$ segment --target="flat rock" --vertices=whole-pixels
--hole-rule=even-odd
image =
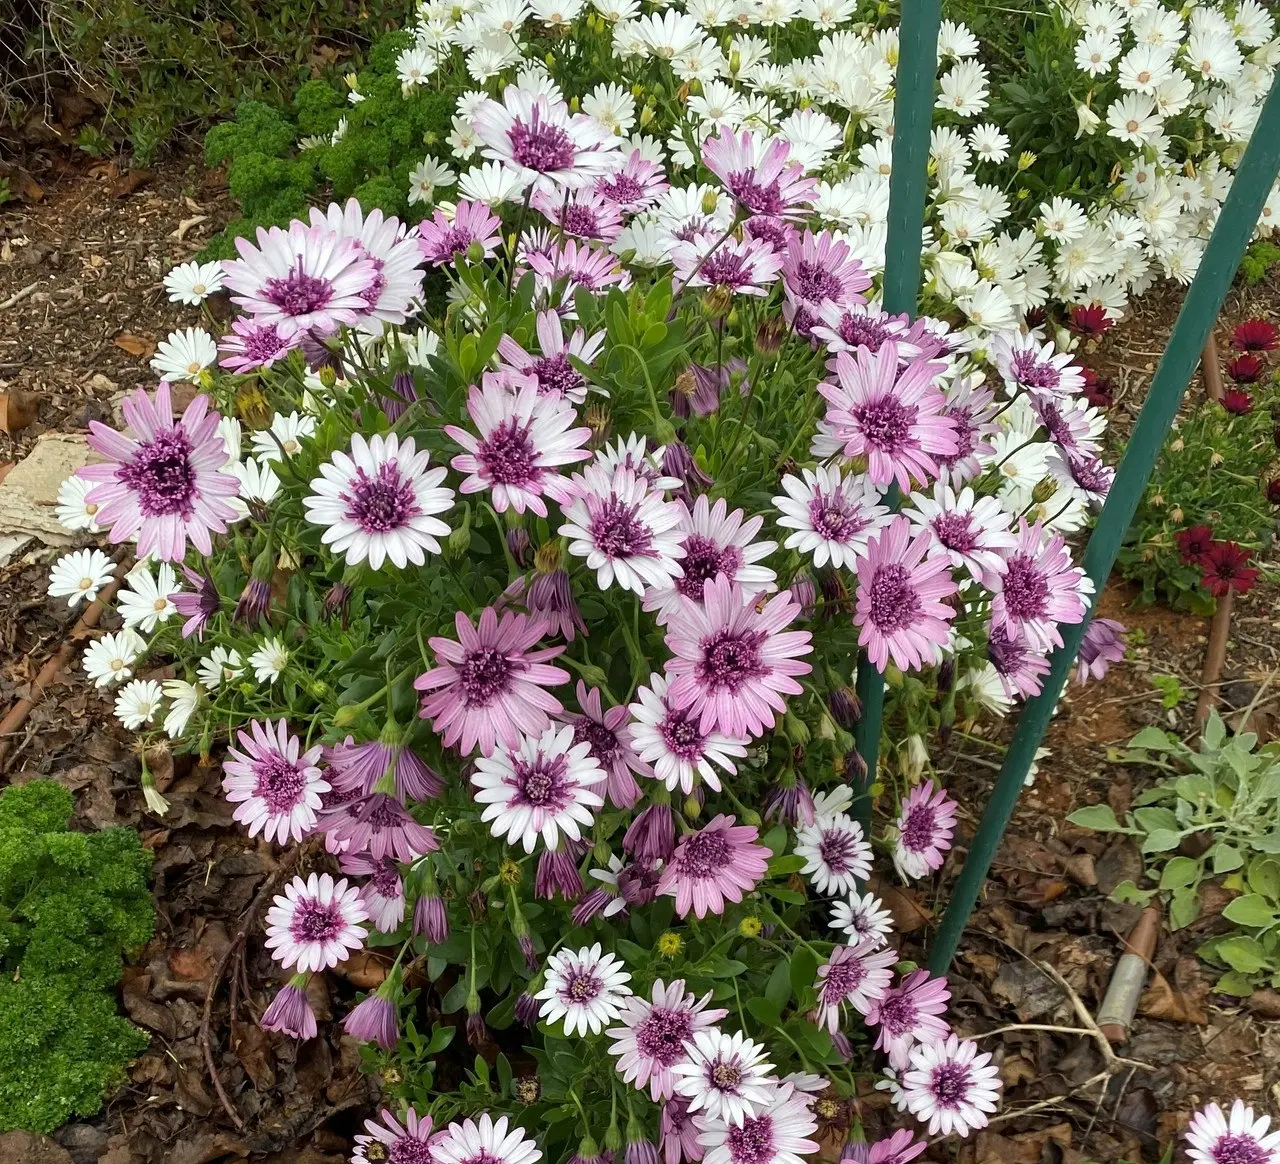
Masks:
[[[55,510],[58,490],[63,480],[85,465],[101,461],[101,457],[91,450],[85,437],[79,434],[47,434],[40,437],[26,458],[11,469],[0,484],[0,534],[34,536],[46,544],[56,546],[69,545],[77,539],[57,521]]]
[[[0,1160],[7,1164],[74,1164],[73,1158],[69,1152],[50,1138],[24,1131],[12,1131],[0,1136]]]

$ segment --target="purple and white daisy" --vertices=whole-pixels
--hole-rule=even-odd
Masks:
[[[1088,624],[1077,658],[1077,682],[1083,684],[1089,679],[1100,680],[1105,676],[1111,664],[1124,661],[1126,646],[1125,637],[1126,627],[1118,621],[1106,618],[1094,617]]]
[[[443,779],[408,746],[377,740],[356,744],[349,735],[345,741],[328,749],[326,756],[329,782],[336,789],[356,791],[360,795],[369,795],[381,779],[390,772],[394,774],[395,792],[402,800],[422,800],[439,796],[445,787]]]
[[[900,1129],[887,1138],[871,1144],[857,1144],[847,1143],[842,1151],[841,1158],[843,1164],[909,1164],[926,1150],[928,1142],[915,1140],[912,1130]]]
[[[1082,569],[1073,565],[1069,551],[1061,534],[1046,537],[1040,522],[1030,526],[1021,518],[1016,543],[1006,554],[999,570],[985,580],[992,593],[991,621],[993,629],[1003,629],[1008,637],[1024,635],[1032,647],[1044,651],[1063,644],[1057,624],[1082,622],[1088,612],[1092,584]]]
[[[851,1006],[864,1017],[874,1002],[881,1000],[890,988],[898,956],[896,950],[878,946],[872,940],[855,945],[836,946],[826,963],[819,968],[815,989],[818,997],[817,1025],[826,1028],[831,1035],[839,1030],[841,1006]]]
[[[788,1082],[783,1082],[770,1095],[768,1103],[761,1106],[755,1115],[747,1116],[739,1127],[718,1120],[707,1123],[700,1132],[699,1141],[705,1150],[704,1164],[801,1164],[820,1148],[817,1140],[809,1138],[817,1131],[818,1121],[812,1110],[813,1097],[798,1089]]]
[[[630,808],[640,798],[641,792],[633,776],[653,776],[652,770],[636,753],[632,737],[625,729],[631,714],[626,706],[616,706],[603,710],[601,692],[594,688],[588,689],[580,679],[575,687],[580,713],[563,712],[558,718],[572,727],[575,741],[587,743],[591,755],[606,774],[605,788],[610,801],[619,808]]]
[[[263,1030],[286,1034],[293,1038],[304,1040],[315,1037],[318,1030],[316,1017],[305,992],[308,974],[297,975],[279,990],[258,1023]]]
[[[91,483],[84,502],[97,507],[94,518],[98,525],[109,530],[109,539],[115,544],[137,536],[139,558],[152,554],[164,561],[181,561],[188,539],[204,555],[212,553],[211,533],[223,533],[237,514],[230,501],[239,491],[238,478],[221,471],[227,462],[226,448],[217,428],[222,417],[209,410],[209,399],[203,394],[196,396],[175,423],[169,384],[161,380],[152,401],[141,388],[124,398],[121,409],[132,437],[116,431],[97,421],[90,421],[89,446],[106,460],[79,468],[76,476]]]
[[[687,1058],[671,1066],[676,1094],[688,1100],[689,1113],[700,1113],[699,1121],[704,1127],[706,1121],[718,1121],[731,1126],[742,1127],[746,1120],[767,1109],[778,1085],[773,1073],[773,1064],[766,1059],[768,1050],[739,1032],[728,1034],[715,1027],[695,1032],[685,1047]]]
[[[314,227],[295,220],[287,230],[276,227],[256,229],[257,247],[241,236],[234,241],[241,258],[224,261],[225,287],[232,292],[232,300],[261,324],[275,324],[285,336],[308,331],[331,333],[343,324],[356,325],[369,314],[368,295],[379,277],[376,266],[357,239],[343,237],[326,226]]]
[[[763,517],[744,518],[742,509],[729,510],[723,497],[711,503],[705,494],[700,494],[690,509],[683,501],[677,503],[680,514],[678,530],[682,545],[681,574],[670,587],[649,589],[644,596],[643,609],[657,612],[657,623],[662,627],[679,608],[683,597],[699,603],[703,600],[705,582],[722,574],[749,594],[771,593],[777,589],[775,571],[757,563],[775,550],[778,544],[771,541],[753,541],[763,524]]]
[[[734,738],[758,736],[773,726],[776,716],[785,710],[784,696],[800,694],[802,689],[796,678],[813,669],[798,657],[810,653],[812,635],[807,631],[784,631],[800,614],[800,608],[788,590],[772,597],[757,611],[753,596],[745,595],[740,586],[721,575],[705,583],[703,604],[684,598],[680,610],[671,616],[665,642],[673,655],[666,668],[670,684],[667,697],[672,707],[697,710],[702,732],[718,731]]]
[[[360,896],[370,920],[377,932],[390,933],[398,929],[406,916],[406,902],[404,885],[397,862],[388,856],[375,860],[361,853],[347,853],[340,856],[339,862],[342,873],[370,878],[360,886]]]
[[[848,944],[871,943],[871,949],[886,945],[894,929],[893,917],[881,901],[869,892],[862,894],[851,892],[846,899],[833,903],[830,927],[847,935]]]
[[[854,303],[845,305],[827,301],[816,310],[817,317],[811,324],[812,337],[833,352],[854,352],[862,346],[877,354],[889,340],[897,344],[897,357],[901,362],[920,356],[920,349],[906,339],[911,321],[906,314],[892,315],[875,305]]]
[[[410,862],[427,853],[438,850],[440,846],[431,828],[416,821],[397,797],[381,792],[375,792],[362,798],[342,801],[325,810],[320,822],[332,851],[339,853],[368,853],[375,861],[391,855],[400,862]]]
[[[475,626],[461,610],[455,618],[458,640],[437,636],[428,640],[438,664],[414,680],[414,687],[424,694],[420,713],[442,737],[445,747],[458,746],[464,756],[479,747],[483,754],[491,754],[499,743],[510,749],[519,747],[522,735],[539,736],[550,723],[550,716],[563,710],[560,701],[544,689],[569,682],[567,671],[546,664],[565,650],[560,646],[531,649],[547,632],[546,622],[508,611],[500,619],[493,607],[487,607]]]
[[[436,1159],[431,1152],[433,1121],[429,1115],[420,1118],[413,1107],[409,1107],[400,1123],[389,1109],[383,1108],[379,1113],[381,1121],[365,1120],[366,1133],[355,1136],[355,1149],[349,1164],[435,1164]]]
[[[888,523],[889,508],[880,504],[880,493],[865,476],[858,474],[843,475],[837,467],[820,465],[816,470],[802,469],[801,476],[785,475],[781,482],[785,493],[771,499],[782,516],[777,519],[777,525],[796,531],[786,537],[785,547],[812,555],[815,566],[852,567],[874,533]]]
[[[699,782],[718,792],[721,788],[720,768],[732,775],[737,771],[733,758],[746,757],[747,738],[734,738],[719,732],[702,732],[699,713],[694,708],[675,708],[669,703],[667,678],[654,672],[650,677],[648,685],[637,688],[637,701],[629,706],[631,721],[626,732],[640,760],[652,766],[654,776],[671,791],[678,789],[688,796]]]
[[[661,446],[650,452],[645,437],[632,432],[626,439],[620,436],[611,444],[605,446],[597,452],[593,463],[607,469],[625,468],[646,479],[654,490],[669,491],[679,489],[683,483],[680,478],[665,473],[663,468],[666,446]]]
[[[1188,1146],[1188,1155],[1193,1164],[1280,1164],[1280,1130],[1269,1132],[1270,1116],[1256,1116],[1253,1109],[1236,1098],[1228,1114],[1213,1102],[1192,1117],[1185,1134]]]
[[[1060,396],[1082,392],[1085,382],[1083,373],[1070,353],[1058,353],[1052,343],[1043,343],[1037,334],[1001,333],[992,338],[992,352],[997,367],[1012,396],[1021,387],[1034,396]]]
[[[783,308],[788,323],[795,323],[802,313],[807,313],[811,324],[825,304],[837,304],[840,308],[866,302],[861,293],[871,286],[871,279],[845,242],[837,239],[828,230],[815,235],[807,229],[802,236],[797,235],[790,240],[783,257],[782,276],[787,300]]]
[[[224,763],[225,778],[222,785],[228,800],[238,805],[232,817],[243,824],[252,838],[261,832],[267,841],[300,840],[316,826],[322,793],[331,789],[317,764],[322,752],[320,744],[303,752],[299,738],[289,732],[286,722],[283,718],[274,723],[251,720],[248,731],[238,731],[238,739],[243,752],[232,746],[227,749],[231,759]]]
[[[488,1113],[483,1113],[477,1122],[470,1119],[450,1124],[435,1137],[432,1143],[430,1160],[435,1164],[536,1164],[542,1157],[542,1153],[533,1140],[525,1138],[524,1128],[509,1124],[508,1117],[502,1115],[495,1122]]]
[[[1036,417],[1045,428],[1051,440],[1065,450],[1073,453],[1097,455],[1100,451],[1101,437],[1106,427],[1106,419],[1098,410],[1090,406],[1084,397],[1053,398],[1043,396],[1032,398],[1032,409]]]
[[[524,736],[515,749],[500,745],[490,754],[477,759],[471,777],[476,801],[485,806],[481,815],[495,837],[504,838],[512,845],[521,844],[526,853],[532,853],[540,835],[547,850],[557,850],[561,833],[575,841],[582,840],[581,827],[591,828],[595,810],[603,806],[600,786],[607,776],[592,753],[589,741],[575,742],[574,728],[549,726],[539,738]]]
[[[988,1125],[988,1114],[997,1110],[1000,1088],[999,1070],[989,1053],[979,1053],[977,1044],[970,1040],[960,1040],[952,1033],[945,1040],[922,1044],[911,1049],[908,1068],[901,1078],[901,1085],[908,1109],[922,1123],[927,1124],[929,1134],[963,1137]]]
[[[669,588],[682,571],[678,559],[684,556],[680,526],[683,509],[653,489],[647,479],[626,468],[609,470],[593,464],[572,478],[573,497],[561,506],[567,521],[559,527],[559,534],[569,540],[568,553],[585,559],[588,568],[595,571],[598,586],[603,590],[614,584],[642,596],[647,587]]]
[[[344,960],[363,945],[368,931],[360,924],[368,918],[357,888],[343,879],[335,883],[330,874],[312,874],[305,881],[296,875],[281,895],[276,895],[266,917],[267,947],[276,961],[299,972],[316,972],[331,968]]]
[[[459,488],[464,495],[490,489],[495,510],[503,513],[509,506],[521,514],[528,508],[541,517],[547,517],[544,495],[564,504],[571,497],[571,483],[558,472],[561,466],[589,459],[591,454],[583,447],[592,436],[589,427],[572,428],[578,416],[570,403],[561,397],[541,394],[536,377],[485,373],[482,387],[471,386],[468,397],[468,412],[480,436],[453,425],[445,425],[445,432],[467,451],[451,460],[452,468],[469,475]]]
[[[910,497],[911,505],[905,511],[914,532],[931,531],[941,552],[954,568],[965,568],[977,582],[1003,565],[1003,553],[1014,546],[1017,540],[1010,528],[1010,516],[995,496],[976,497],[972,489],[966,486],[957,493],[946,481],[937,481],[931,494],[913,493]]]
[[[936,384],[945,364],[921,359],[900,367],[898,345],[890,340],[876,353],[859,348],[855,354],[837,352],[834,364],[836,381],[819,383],[818,390],[829,402],[826,418],[847,457],[867,457],[869,479],[882,487],[895,480],[904,492],[909,491],[913,479],[925,485],[940,472],[934,456],[955,454],[958,448],[952,419],[945,414],[946,399]]]
[[[375,208],[365,215],[358,200],[351,197],[344,207],[332,202],[324,213],[313,207],[310,212],[310,221],[313,228],[330,230],[337,237],[355,241],[361,255],[372,263],[373,275],[363,295],[365,309],[361,314],[369,321],[380,321],[373,326],[380,332],[382,322],[404,324],[422,290],[423,273],[419,267],[421,259],[418,241],[398,218],[385,216],[380,208]]]
[[[611,243],[622,233],[622,213],[617,204],[591,189],[579,189],[568,193],[536,191],[529,205],[559,229],[560,233],[583,239]]]
[[[740,206],[751,214],[780,218],[801,218],[813,204],[817,191],[817,180],[806,176],[804,166],[790,158],[790,144],[782,139],[762,136],[746,129],[738,135],[723,127],[718,134],[705,140],[702,147],[702,163],[718,177]]]
[[[926,781],[912,788],[903,804],[895,826],[897,834],[894,853],[894,864],[903,878],[909,880],[920,878],[941,867],[945,852],[950,849],[956,820],[957,805],[942,788],[931,781]]]
[[[910,520],[901,514],[868,543],[864,555],[857,560],[857,597],[853,623],[861,628],[858,641],[876,667],[883,672],[890,658],[903,671],[921,668],[936,661],[940,648],[948,642],[950,622],[955,616],[955,609],[943,600],[957,593],[958,587],[951,576],[949,558],[930,554],[935,539],[929,530],[912,537]]]
[[[588,384],[570,358],[590,364],[599,353],[604,343],[606,334],[603,330],[588,338],[583,328],[576,328],[566,343],[562,323],[557,312],[546,310],[537,314],[536,327],[540,356],[533,356],[509,336],[503,336],[498,343],[498,354],[502,361],[520,374],[533,377],[537,381],[539,394],[564,397],[576,404],[586,401]]]
[[[940,474],[956,488],[978,476],[982,470],[980,458],[990,456],[994,448],[989,438],[1000,430],[994,419],[1000,407],[990,387],[974,385],[969,378],[960,378],[948,389],[943,413],[952,420],[957,448],[956,453],[937,456]]]
[[[896,1071],[903,1071],[908,1065],[910,1048],[916,1043],[936,1043],[945,1039],[950,1033],[948,1025],[940,1016],[945,1014],[950,993],[945,979],[932,977],[927,970],[915,970],[906,975],[898,985],[892,987],[878,1000],[873,1001],[866,1015],[867,1024],[879,1027],[875,1049],[886,1051],[892,1068]]]
[[[682,286],[723,288],[732,293],[763,297],[777,278],[783,262],[769,243],[756,239],[723,239],[707,234],[699,234],[690,240],[678,242],[672,249],[671,258],[677,280]]]
[[[818,814],[813,824],[800,828],[797,833],[793,852],[805,860],[802,871],[821,894],[853,893],[859,881],[864,881],[871,875],[872,851],[864,836],[862,826],[844,812]]]
[[[585,114],[571,114],[565,102],[508,84],[500,102],[486,98],[471,114],[471,127],[483,145],[483,156],[500,163],[518,179],[521,187],[552,193],[561,188],[574,189],[592,184],[601,176],[619,169],[624,162],[619,152],[621,141],[606,125]]]
[[[371,569],[378,570],[388,558],[396,567],[425,564],[425,550],[438,555],[442,548],[437,538],[449,535],[450,527],[433,515],[446,512],[454,503],[454,490],[442,486],[447,470],[442,466],[429,468],[429,450],[416,450],[412,436],[401,441],[395,433],[367,438],[357,432],[352,436],[350,454],[338,450],[320,470],[303,502],[306,519],[325,528],[320,540],[353,566],[367,560]]]
[[[269,367],[301,344],[301,333],[284,326],[280,322],[264,321],[252,316],[242,316],[231,321],[231,330],[219,339],[220,365],[233,373],[246,373]]]
[[[1115,477],[1115,469],[1093,454],[1061,450],[1055,447],[1048,454],[1049,473],[1059,484],[1069,498],[1076,499],[1088,506],[1099,507],[1105,502]],[[1062,506],[1056,494],[1050,505],[1050,510]]]
[[[669,1100],[674,1095],[675,1077],[672,1067],[688,1058],[685,1046],[697,1032],[710,1028],[728,1013],[722,1008],[706,1008],[711,999],[710,992],[699,1000],[686,990],[684,979],[677,979],[666,985],[660,977],[653,983],[650,1000],[635,995],[627,998],[619,1013],[620,1026],[611,1028],[606,1032],[612,1043],[608,1050],[617,1058],[616,1069],[623,1079],[643,1092],[647,1086],[652,1101]]]
[[[549,253],[529,254],[528,264],[535,276],[535,293],[540,303],[546,304],[555,290],[559,292],[557,297],[562,317],[575,318],[573,303],[576,292],[581,287],[598,295],[611,285],[625,291],[631,284],[631,276],[615,254],[570,237]]]
[[[770,855],[769,850],[758,843],[758,831],[755,826],[736,825],[734,817],[720,814],[698,831],[681,837],[658,882],[658,894],[674,896],[676,913],[683,918],[692,910],[699,919],[709,913],[723,914],[726,901],[736,903],[764,877]]]
[[[681,1096],[675,1096],[661,1105],[659,1149],[662,1155],[663,1164],[679,1164],[683,1161],[694,1164],[702,1159],[703,1150],[698,1137],[698,1122],[689,1110],[689,1102]]]
[[[609,1023],[618,1018],[626,999],[633,993],[627,983],[632,977],[615,955],[602,953],[601,944],[573,951],[560,951],[547,958],[544,987],[534,996],[541,1001],[539,1016],[551,1025],[564,1019],[565,1036],[597,1034]]]
[[[417,241],[422,259],[432,266],[451,265],[457,253],[467,254],[472,246],[478,244],[484,258],[494,257],[501,242],[501,221],[486,203],[463,200],[457,203],[451,218],[438,208],[431,218],[418,224]]]
[[[670,187],[663,168],[655,162],[644,158],[639,149],[633,149],[621,169],[595,179],[594,189],[596,193],[614,203],[626,214],[636,214],[652,206]]]

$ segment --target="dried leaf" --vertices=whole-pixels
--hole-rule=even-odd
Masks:
[[[361,951],[334,968],[334,972],[340,975],[358,989],[374,990],[384,982],[393,961],[384,954],[370,951]]]
[[[40,398],[36,393],[16,389],[10,392],[0,394],[0,431],[12,435],[28,427],[36,418],[38,413]]]
[[[122,199],[136,192],[151,182],[154,176],[153,171],[147,169],[129,170],[108,187],[108,196],[114,199]]]
[[[270,1036],[256,1023],[233,1022],[231,1030],[231,1045],[239,1061],[258,1092],[266,1092],[275,1085],[276,1079]]]
[[[1203,1008],[1183,991],[1171,985],[1160,972],[1156,971],[1152,982],[1140,999],[1139,1010],[1144,1016],[1174,1022],[1205,1025],[1208,1020]]]
[[[154,340],[125,331],[120,333],[112,340],[113,344],[135,357],[148,360],[156,351],[156,345]]]

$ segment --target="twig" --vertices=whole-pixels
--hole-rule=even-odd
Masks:
[[[1201,729],[1218,700],[1217,687],[1226,659],[1234,595],[1234,590],[1228,589],[1227,593],[1218,600],[1212,619],[1201,681],[1201,690],[1198,698],[1193,722],[1197,731]]]
[[[37,280],[19,290],[2,302],[0,302],[0,310],[7,309],[16,305],[33,292],[39,285],[39,280]]]
[[[1044,1024],[1009,1024],[975,1036],[976,1039],[983,1039],[1002,1034],[1021,1031],[1031,1031],[1048,1032],[1069,1035],[1093,1037],[1093,1031],[1081,1028],[1075,1028]]]
[[[1112,1071],[1103,1071],[1071,1089],[1063,1095],[1040,1101],[1023,1108],[1003,1112],[990,1118],[987,1126],[1027,1116],[1051,1108],[1060,1106],[1078,1094],[1099,1083],[1109,1080]],[[930,1143],[943,1142],[948,1138],[944,1136]]]
[[[1041,962],[1033,962],[1063,990],[1071,1004],[1079,1021],[1096,1043],[1108,1069],[1108,1074],[1113,1074],[1121,1066],[1153,1072],[1156,1068],[1142,1062],[1117,1055],[1113,1049],[1110,1042],[1098,1025],[1087,1007],[1076,992],[1059,972],[1049,964]]]
[[[1216,341],[1216,329],[1211,327],[1204,344],[1201,359],[1201,370],[1207,398],[1213,401],[1221,401],[1225,393],[1225,387],[1220,366],[1218,349]]]

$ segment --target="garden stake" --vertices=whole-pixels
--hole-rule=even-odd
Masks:
[[[1218,685],[1226,659],[1231,617],[1233,606],[1234,590],[1228,589],[1227,593],[1218,599],[1212,619],[1201,680],[1201,686],[1194,717],[1194,727],[1198,731],[1202,728],[1211,710],[1218,703]]]
[[[894,106],[895,130],[892,145],[892,160],[882,303],[885,312],[916,314],[933,108],[941,0],[903,0],[897,82]],[[853,813],[869,838],[871,823],[870,787],[875,783],[882,726],[884,683],[882,674],[863,653],[858,664],[856,690],[863,712],[854,730],[855,747],[864,767]],[[883,499],[892,508],[898,508],[898,488],[892,484]]]
[[[1225,298],[1280,166],[1280,83],[1273,83],[1196,275],[1191,284],[1118,469],[1111,490],[1083,556],[1082,566],[1094,585],[1094,605],[1111,570],[1214,321]],[[930,967],[936,975],[946,972],[1011,817],[1037,749],[1047,729],[1085,633],[1088,619],[1062,628],[1063,643],[1054,653],[1041,692],[1026,703],[1019,717],[1005,759],[930,951]]]
[[[1106,993],[1097,1015],[1098,1028],[1112,1044],[1124,1044],[1127,1040],[1130,1027],[1137,1010],[1149,968],[1154,955],[1160,927],[1161,912],[1159,904],[1145,907],[1125,944],[1125,951],[1118,960]]]
[[[1201,372],[1207,398],[1212,401],[1222,401],[1225,391],[1216,339],[1216,330],[1211,328],[1201,355]]]

